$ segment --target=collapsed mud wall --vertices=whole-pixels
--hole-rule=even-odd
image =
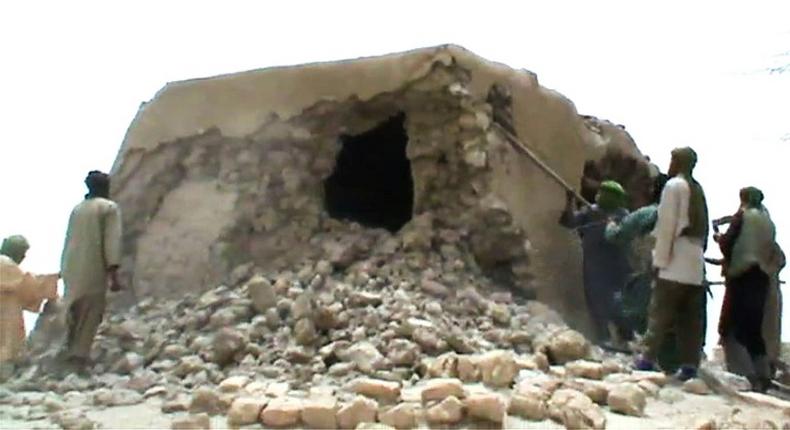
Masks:
[[[622,161],[608,162],[621,150],[600,153],[598,146],[610,146],[605,134],[595,134],[566,98],[539,85],[534,74],[491,63],[455,46],[444,46],[388,56],[344,62],[262,70],[168,85],[138,113],[128,132],[113,169],[114,195],[124,210],[125,273],[138,295],[171,296],[202,289],[224,279],[238,265],[251,263],[265,271],[279,269],[320,253],[332,257],[332,248],[317,239],[337,222],[328,215],[326,180],[334,174],[344,138],[362,135],[401,115],[413,185],[413,218],[400,231],[405,246],[430,248],[433,231],[454,231],[459,243],[475,256],[474,267],[559,309],[575,323],[582,310],[578,238],[556,224],[564,202],[564,191],[527,159],[515,152],[494,124],[493,108],[485,98],[495,82],[511,90],[513,131],[571,184],[580,183],[585,161],[620,166]],[[639,158],[635,147],[623,150],[635,155],[624,158]]]

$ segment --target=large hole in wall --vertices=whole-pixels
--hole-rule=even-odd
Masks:
[[[340,137],[339,142],[341,146],[334,171],[325,182],[325,207],[331,217],[354,221],[369,227],[382,227],[394,232],[398,230],[411,219],[413,206],[413,182],[410,163],[406,154],[408,139],[404,126],[405,115],[400,113],[377,126],[371,130],[358,135]]]

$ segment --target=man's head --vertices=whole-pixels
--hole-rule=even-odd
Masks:
[[[4,255],[10,258],[18,264],[23,261],[29,248],[29,244],[25,237],[21,235],[13,235],[3,240],[2,245],[0,248],[0,254]]]
[[[697,162],[697,154],[692,148],[688,147],[674,149],[671,154],[671,161],[668,173],[671,178],[681,174],[690,176]]]
[[[88,189],[88,193],[86,197],[96,197],[109,198],[110,190],[110,178],[108,174],[95,170],[90,172],[85,179],[85,183]]]
[[[745,208],[761,208],[764,197],[762,191],[755,187],[750,186],[741,189],[739,194],[741,202],[741,206]]]
[[[602,182],[600,187],[596,196],[596,204],[604,210],[611,210],[624,207],[626,203],[626,193],[622,186],[615,181],[608,180]]]

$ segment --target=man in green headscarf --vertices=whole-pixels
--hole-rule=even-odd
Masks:
[[[621,185],[614,181],[602,181],[596,196],[596,205],[575,211],[575,198],[572,192],[568,193],[566,207],[559,221],[565,227],[576,229],[582,239],[583,261],[583,278],[586,303],[593,323],[594,333],[597,342],[602,343],[609,341],[611,336],[610,326],[615,326],[618,336],[625,337],[629,333],[623,322],[614,296],[621,292],[631,271],[626,251],[622,247],[604,240],[604,231],[609,220],[619,220],[629,212],[625,208],[626,194]]]
[[[730,222],[730,226],[725,234],[715,234],[714,239],[719,243],[724,259],[723,271],[725,276],[726,290],[719,323],[719,330],[730,370],[742,374],[748,378],[756,391],[764,391],[769,388],[771,372],[764,326],[766,304],[769,297],[772,278],[781,270],[781,251],[775,243],[775,228],[767,211],[762,205],[763,193],[755,187],[747,187],[740,191],[741,206]]]
[[[700,363],[704,329],[701,312],[704,308],[706,299],[704,281],[704,251],[706,247],[708,228],[708,216],[706,200],[702,188],[692,175],[697,159],[696,153],[689,147],[674,149],[668,173],[671,178],[664,187],[658,209],[658,217],[653,234],[656,239],[653,255],[653,266],[657,273],[656,283],[651,298],[649,309],[648,329],[645,339],[645,353],[635,362],[635,367],[641,370],[654,370],[656,358],[667,335],[675,328],[681,366],[677,375],[678,379],[685,380],[695,377]]]
[[[34,275],[22,270],[19,266],[24,259],[29,248],[27,240],[22,235],[14,235],[3,240],[0,250],[0,366],[7,367],[21,359],[25,349],[26,336],[23,315],[23,310],[38,312],[43,299],[55,299],[57,295],[57,281],[60,275]],[[8,373],[5,368],[1,373]]]

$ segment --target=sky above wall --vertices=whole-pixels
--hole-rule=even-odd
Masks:
[[[625,125],[643,151],[665,169],[671,148],[690,145],[700,154],[697,176],[706,189],[712,215],[721,216],[736,210],[738,188],[751,184],[763,189],[784,249],[790,249],[788,188],[790,173],[790,73],[768,73],[769,68],[790,64],[790,1],[711,2],[555,1],[415,1],[383,2],[363,1],[211,2],[185,1],[83,2],[4,2],[0,8],[0,38],[3,42],[3,63],[0,82],[0,183],[5,184],[0,223],[0,236],[23,233],[33,245],[24,266],[38,272],[57,272],[68,214],[84,193],[82,180],[89,169],[109,170],[126,130],[141,103],[150,99],[167,82],[265,67],[370,56],[447,43],[458,44],[486,58],[537,73],[540,83],[561,92],[575,103],[578,111]],[[710,307],[714,319],[722,290],[716,290],[717,298]],[[785,338],[790,338],[790,322],[785,318]]]

